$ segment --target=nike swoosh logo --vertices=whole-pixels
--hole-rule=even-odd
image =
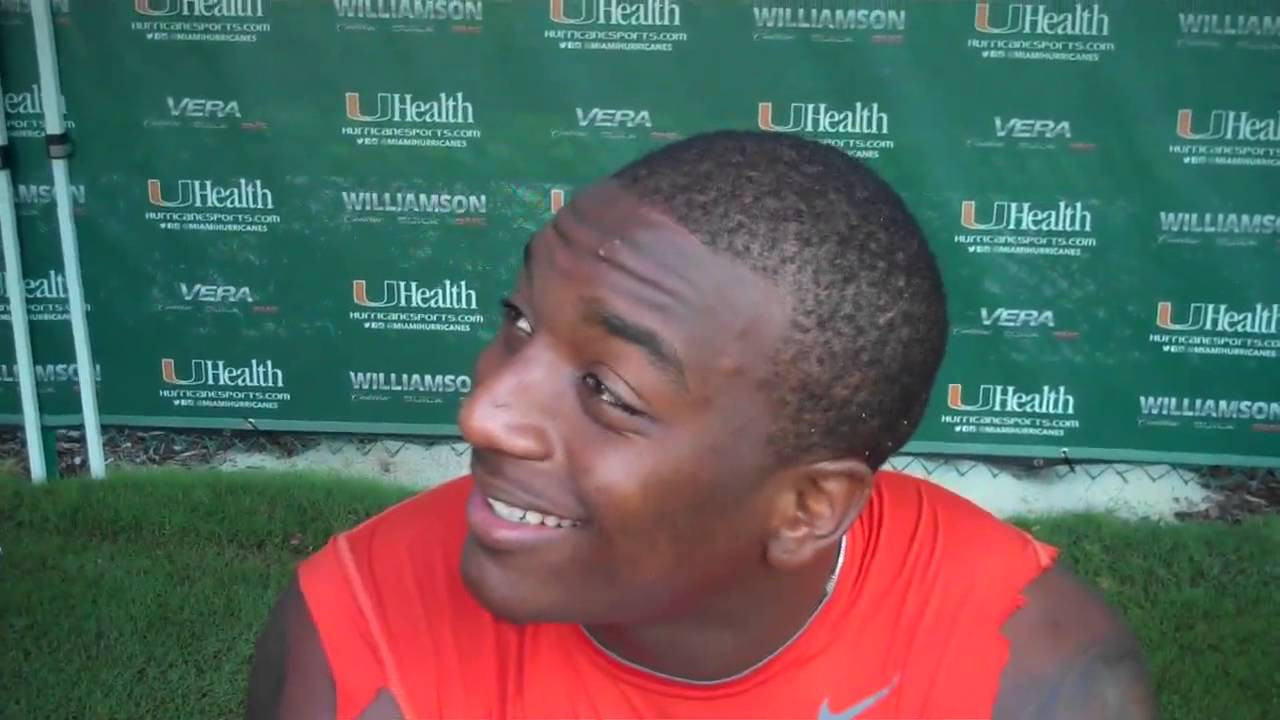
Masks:
[[[872,695],[839,713],[832,712],[829,706],[829,699],[824,699],[819,711],[818,720],[853,720],[888,695],[897,684],[899,678],[895,677],[887,686]]]

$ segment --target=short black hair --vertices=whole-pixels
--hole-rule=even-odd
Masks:
[[[917,222],[898,193],[867,166],[836,148],[790,134],[743,130],[723,130],[694,135],[658,148],[614,172],[613,180],[687,229],[709,248],[731,256],[776,284],[790,300],[792,309],[787,336],[771,357],[770,383],[780,412],[772,440],[783,461],[856,454],[875,470],[908,441],[920,422],[943,356],[948,332],[945,295],[938,265]]]

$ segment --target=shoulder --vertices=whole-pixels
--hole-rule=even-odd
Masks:
[[[328,641],[330,634],[351,635],[354,631],[348,620],[354,617],[392,633],[394,621],[406,615],[436,615],[452,611],[461,583],[458,563],[467,532],[465,506],[472,489],[471,477],[463,476],[416,494],[332,537],[329,542],[297,567],[301,593],[316,620],[322,637]],[[412,602],[426,593],[432,602]],[[372,636],[369,640],[376,645],[380,639]]]
[[[330,602],[332,598],[349,596],[358,602],[350,606],[365,612],[397,609],[369,606],[377,599],[393,604],[407,591],[427,589],[437,593],[446,590],[431,585],[451,577],[467,533],[465,507],[472,485],[470,476],[463,476],[418,493],[333,536],[325,546],[302,562],[298,568],[301,590],[313,613],[320,613],[319,605]]]
[[[1004,636],[998,653],[993,645],[990,657],[1002,659],[993,720],[1148,720],[1155,717],[1155,701],[1140,645],[1120,615],[1097,591],[1060,562],[1058,549],[938,484],[903,473],[884,471],[878,474],[875,504],[885,517],[882,524],[901,528],[895,535],[910,538],[911,551],[929,553],[937,585],[968,589],[981,603],[962,603],[964,623],[974,631],[987,628]],[[976,663],[977,647],[968,648]],[[987,634],[970,637],[976,643]]]
[[[411,496],[331,538],[325,546],[302,561],[290,583],[279,596],[257,641],[247,704],[249,718],[317,717],[380,717],[377,708],[389,702],[385,665],[398,618],[407,613],[449,612],[451,588],[439,586],[441,577],[447,582],[453,568],[466,532],[464,510],[471,484],[465,476]],[[430,594],[433,602],[413,606],[408,599],[419,597],[422,590]],[[362,708],[370,708],[373,715],[364,715]]]
[[[286,586],[277,599],[257,640],[250,670],[245,716],[250,720],[270,720],[290,716],[332,718],[335,714],[333,677],[295,577]]]
[[[340,534],[353,547],[367,547],[371,550],[387,552],[392,547],[407,543],[460,544],[466,532],[465,507],[473,485],[471,476],[461,476],[413,495],[391,506]]]
[[[939,559],[959,564],[968,578],[979,570],[999,574],[1013,573],[1013,582],[1024,584],[1054,563],[1058,554],[1057,548],[993,514],[960,494],[927,479],[896,471],[882,470],[876,474],[870,509],[869,525],[880,527],[909,543],[911,553],[926,552]]]
[[[245,708],[245,720],[282,720],[286,718],[307,718],[313,720],[332,720],[350,716],[350,712],[342,714],[333,672],[314,622],[295,575],[279,595],[257,640],[251,664]],[[379,688],[360,714],[360,720],[390,720],[401,717],[397,705],[385,688]]]
[[[1009,658],[1000,680],[1000,687],[993,716],[994,720],[1149,720],[1156,717],[1157,704],[1140,644],[1121,616],[1093,587],[1059,564],[1028,585],[1023,594],[1025,603],[1006,623],[1003,630],[1009,642]]]

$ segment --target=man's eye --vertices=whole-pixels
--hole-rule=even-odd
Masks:
[[[591,393],[607,404],[630,415],[638,416],[644,413],[620,400],[595,373],[586,373],[581,379]]]
[[[519,308],[508,300],[503,300],[502,305],[505,318],[510,323],[520,332],[527,335],[532,334],[532,325]]]

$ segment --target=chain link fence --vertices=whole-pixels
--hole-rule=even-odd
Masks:
[[[363,434],[306,433],[241,430],[190,430],[105,427],[104,444],[109,466],[206,468],[211,467],[255,467],[238,462],[243,458],[255,458],[274,467],[326,466],[326,456],[365,457],[371,461],[363,465],[346,460],[345,465],[357,470],[390,466],[407,453],[420,459],[427,450],[427,462],[435,467],[434,473],[419,473],[415,484],[428,485],[465,470],[469,448],[457,439]],[[1276,469],[1197,465],[1073,461],[1069,459],[900,455],[889,459],[888,468],[928,478],[963,481],[970,484],[1012,480],[1042,485],[1083,479],[1109,483],[1179,483],[1207,488],[1217,499],[1208,507],[1179,514],[1180,518],[1236,521],[1251,514],[1280,512],[1280,474]],[[66,477],[84,474],[86,460],[79,429],[57,430],[58,475]],[[0,461],[12,472],[27,476],[25,445],[20,428],[0,428]]]

